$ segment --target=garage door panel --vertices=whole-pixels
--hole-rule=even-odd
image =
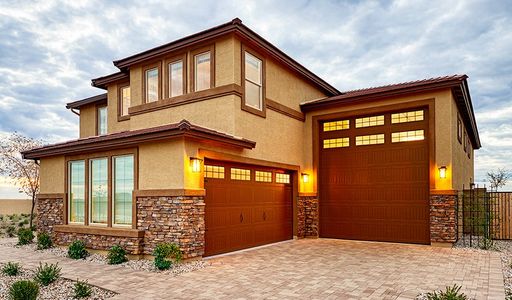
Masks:
[[[417,243],[429,243],[429,171],[428,167],[429,155],[427,140],[412,141],[408,140],[392,143],[392,133],[410,130],[422,130],[425,137],[427,136],[428,122],[426,121],[390,125],[391,113],[386,113],[384,125],[365,128],[355,128],[354,123],[357,116],[350,119],[351,128],[337,132],[333,131],[325,133],[320,129],[319,179],[320,207],[320,236],[327,237],[383,241],[391,241]],[[350,137],[350,147],[323,149],[323,138],[337,138],[344,136]],[[354,137],[383,133],[385,142],[372,145],[356,145]]]

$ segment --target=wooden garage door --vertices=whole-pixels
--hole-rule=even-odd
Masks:
[[[292,238],[292,194],[291,175],[282,170],[278,170],[261,167],[233,164],[224,162],[206,161],[205,166],[205,186],[206,192],[205,205],[205,256],[213,255],[285,240]]]
[[[320,124],[319,190],[320,194],[320,236],[333,238],[430,244],[429,229],[429,193],[428,112],[426,107],[394,112],[330,120]]]

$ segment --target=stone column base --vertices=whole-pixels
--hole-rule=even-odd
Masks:
[[[431,244],[436,245],[440,243],[448,243],[452,244],[456,242],[457,238],[457,225],[456,208],[458,195],[456,191],[442,191],[437,192],[433,191],[430,195],[430,228]]]
[[[297,202],[297,238],[304,238],[308,237],[317,238],[318,236],[318,197],[314,196],[299,196]]]

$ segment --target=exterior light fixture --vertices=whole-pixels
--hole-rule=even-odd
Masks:
[[[201,170],[201,164],[202,160],[198,158],[194,157],[190,157],[190,161],[192,172],[197,173],[199,173]]]
[[[446,168],[447,170],[446,166],[441,166],[439,169],[439,176],[441,179],[445,179],[446,177]]]
[[[309,174],[307,173],[303,173],[301,174],[302,178],[302,179],[304,183],[308,183],[309,181]]]

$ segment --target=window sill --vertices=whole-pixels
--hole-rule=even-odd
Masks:
[[[72,233],[87,234],[108,236],[140,238],[144,236],[144,231],[130,228],[108,227],[89,226],[81,225],[54,225],[54,231],[64,233]]]
[[[130,116],[128,115],[124,115],[122,116],[118,116],[118,122],[127,121],[125,120],[130,120]]]

